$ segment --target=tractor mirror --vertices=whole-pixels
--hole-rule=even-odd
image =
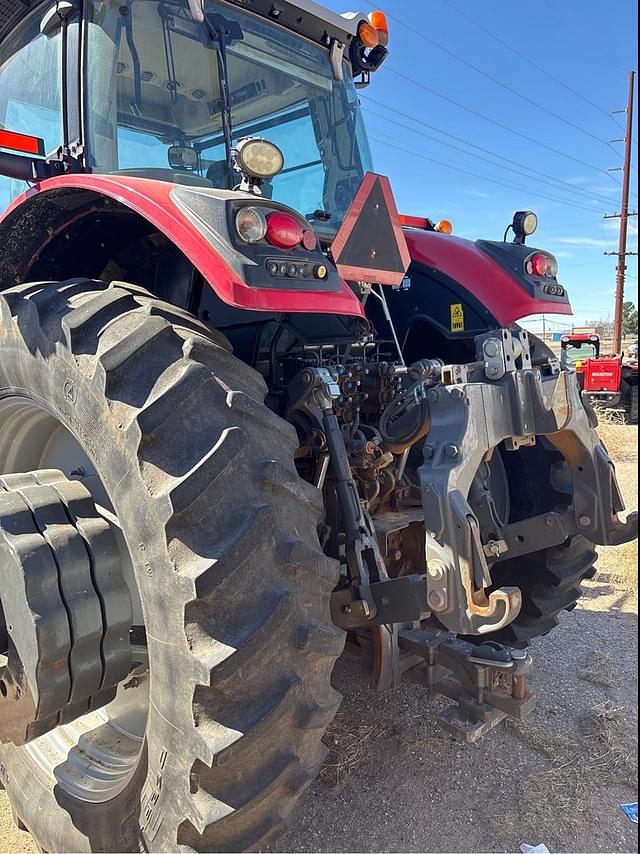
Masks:
[[[184,171],[194,171],[198,166],[198,154],[195,149],[185,146],[171,146],[168,150],[168,161],[171,168],[175,170]]]

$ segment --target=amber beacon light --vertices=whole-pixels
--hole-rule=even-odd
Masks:
[[[369,16],[369,21],[371,25],[377,32],[377,43],[385,47],[388,46],[389,40],[389,30],[386,15],[381,11],[372,11]]]

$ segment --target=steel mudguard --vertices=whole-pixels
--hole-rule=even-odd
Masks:
[[[132,211],[153,225],[178,248],[201,274],[222,301],[239,309],[276,313],[314,313],[364,317],[362,305],[346,283],[337,278],[336,290],[302,290],[249,286],[238,273],[232,262],[233,249],[228,252],[211,224],[203,221],[185,205],[178,203],[177,189],[208,192],[198,187],[190,188],[168,182],[125,175],[70,174],[41,182],[18,198],[0,218],[0,245],[6,247],[17,246],[15,264],[8,251],[0,261],[0,289],[5,278],[12,284],[28,277],[29,259],[33,260],[57,234],[76,219],[75,210],[93,194],[97,203],[107,199]],[[42,213],[43,203],[48,199],[57,207],[67,205],[68,218],[60,217],[61,226],[56,230]],[[223,191],[211,191],[216,198],[223,197]],[[29,233],[29,244],[22,245],[25,233]]]
[[[517,618],[523,601],[517,586],[491,590],[490,563],[559,544],[578,531],[595,544],[617,545],[638,537],[638,512],[631,513],[624,522],[619,515],[624,508],[612,461],[597,434],[595,417],[586,409],[574,374],[560,369],[553,357],[532,365],[528,334],[518,327],[498,329],[477,339],[477,363],[443,368],[442,384],[428,391],[431,415],[431,427],[425,448],[425,460],[420,472],[427,537],[427,600],[430,608],[450,631],[463,635],[484,634],[499,630]],[[498,529],[496,539],[486,544],[480,540],[480,523],[468,500],[473,480],[483,460],[503,441],[511,451],[538,441],[543,436],[565,456],[573,483],[573,503],[566,511],[550,513]]]

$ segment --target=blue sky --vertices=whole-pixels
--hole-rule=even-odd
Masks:
[[[637,4],[631,0],[540,0],[531,4],[491,0],[481,3],[460,0],[388,0],[379,7],[398,20],[390,20],[390,58],[361,96],[377,171],[390,175],[401,212],[451,218],[457,235],[500,239],[515,209],[536,210],[541,222],[533,244],[556,253],[560,266],[559,280],[569,288],[577,323],[612,315],[616,259],[602,254],[617,249],[618,220],[603,220],[603,213],[619,212],[621,172],[606,173],[610,167],[621,166],[623,146],[606,142],[624,136],[624,113],[611,118],[606,113],[626,106],[628,70],[637,69]],[[628,259],[627,298],[638,302],[637,256]],[[638,174],[633,159],[631,207],[637,209]],[[630,249],[637,251],[637,217],[630,220]],[[328,7],[342,13],[350,0],[322,0]],[[359,7],[369,11],[372,5],[360,0]],[[637,96],[634,135],[637,141]]]

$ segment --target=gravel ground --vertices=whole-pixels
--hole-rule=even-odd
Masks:
[[[422,688],[408,684],[382,697],[371,693],[359,673],[356,659],[347,654],[336,668],[335,683],[346,697],[326,742],[332,750],[324,772],[302,799],[295,826],[279,843],[279,851],[331,851],[501,852],[518,851],[520,842],[545,843],[552,852],[637,852],[637,830],[620,810],[620,804],[637,800],[637,543],[621,549],[600,549],[599,572],[576,611],[563,615],[559,629],[534,644],[535,672],[532,683],[538,694],[538,707],[526,725],[503,725],[474,746],[456,744],[438,725],[437,714],[445,702],[428,696]],[[637,427],[606,427],[606,440],[617,461],[619,478],[630,506],[637,506]],[[30,835],[15,830],[4,793],[0,792],[0,851],[35,852]]]

